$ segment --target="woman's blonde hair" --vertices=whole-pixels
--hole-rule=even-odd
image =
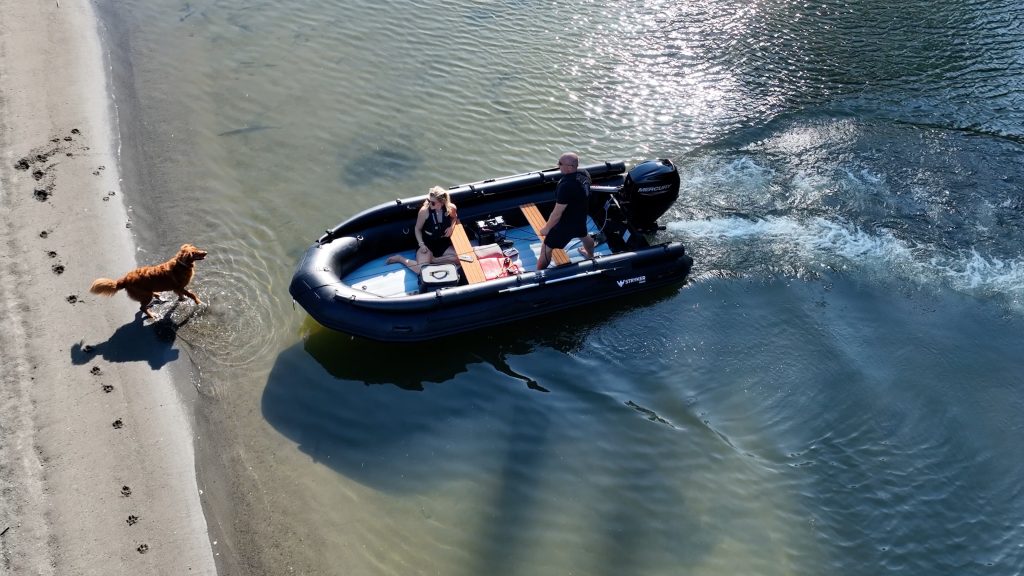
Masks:
[[[445,213],[451,215],[454,206],[451,202],[449,191],[440,186],[433,186],[428,193],[427,198],[424,202],[424,205],[428,207],[431,200],[440,201]]]

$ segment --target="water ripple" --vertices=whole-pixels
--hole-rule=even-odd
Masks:
[[[207,248],[210,253],[201,272],[197,273],[196,289],[209,305],[205,312],[180,329],[178,336],[193,344],[197,362],[206,370],[243,367],[257,360],[272,357],[285,326],[272,320],[284,304],[281,298],[283,291],[273,287],[271,264],[264,254],[245,243],[210,243]]]

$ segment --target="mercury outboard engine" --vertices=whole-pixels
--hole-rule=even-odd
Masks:
[[[668,158],[642,162],[628,172],[622,185],[617,186],[591,185],[591,212],[604,237],[614,252],[643,248],[649,245],[645,235],[665,228],[657,224],[657,219],[669,209],[679,196],[680,178],[676,168]]]
[[[657,219],[661,216],[672,206],[679,196],[680,184],[680,177],[676,168],[670,160],[665,159],[647,161],[637,165],[629,171],[623,185],[617,194],[620,205],[635,228],[644,233],[656,231],[664,228],[657,224]]]

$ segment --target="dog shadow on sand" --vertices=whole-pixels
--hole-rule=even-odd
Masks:
[[[71,346],[71,359],[73,364],[82,365],[99,358],[112,363],[137,362],[146,362],[154,370],[158,370],[168,363],[178,359],[180,351],[173,346],[177,338],[177,330],[189,321],[191,314],[178,323],[171,319],[172,314],[168,313],[154,322],[146,324],[144,315],[140,311],[132,321],[119,327],[106,341],[94,344],[86,344],[83,340]]]

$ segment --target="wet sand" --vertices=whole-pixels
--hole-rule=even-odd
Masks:
[[[121,293],[109,298],[89,294],[88,287],[97,276],[116,278],[142,262],[137,262],[125,198],[133,191],[121,189],[112,103],[107,91],[107,58],[101,45],[91,5],[85,0],[26,2],[0,1],[0,242],[0,520],[0,574],[216,574],[214,558],[196,480],[192,425],[187,407],[193,398],[187,352],[175,341],[173,324],[142,321],[137,305]],[[175,304],[176,314],[191,313],[191,301]],[[183,243],[178,239],[168,239],[168,247]]]

